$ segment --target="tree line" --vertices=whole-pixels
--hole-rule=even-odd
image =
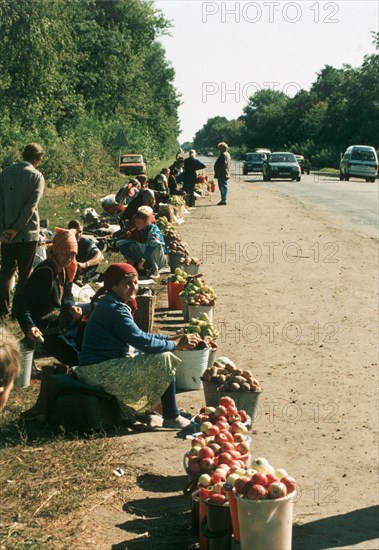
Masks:
[[[340,69],[327,65],[319,72],[309,91],[301,90],[292,98],[280,91],[266,89],[258,91],[251,97],[239,118],[231,120],[221,116],[213,117],[196,133],[193,143],[194,148],[205,153],[215,147],[218,142],[225,141],[231,145],[235,157],[242,157],[246,152],[258,147],[264,147],[273,150],[287,150],[303,155],[311,160],[313,166],[319,167],[326,166],[335,167],[339,165],[340,155],[350,144],[366,144],[379,148],[378,122],[379,118],[379,33],[373,33],[376,54],[366,55],[362,64],[358,69],[346,64]]]
[[[44,167],[45,175],[57,184],[71,184],[86,178],[102,177],[115,167],[115,155],[111,145],[118,131],[122,128],[128,141],[127,152],[144,153],[149,161],[164,157],[176,151],[179,126],[177,110],[180,103],[173,81],[174,71],[165,58],[165,51],[157,39],[169,31],[170,24],[149,0],[0,0],[0,163],[2,167],[17,159],[22,146],[29,141],[39,141],[47,151]]]

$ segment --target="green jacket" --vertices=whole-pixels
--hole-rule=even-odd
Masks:
[[[38,241],[39,227],[38,203],[43,194],[44,188],[44,177],[33,165],[26,161],[22,161],[5,168],[0,174],[0,234],[7,229],[14,229],[18,231],[17,236],[10,242],[14,243]]]

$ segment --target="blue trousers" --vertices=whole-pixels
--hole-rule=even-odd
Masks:
[[[221,200],[226,202],[227,198],[228,190],[228,179],[222,179],[224,180],[218,179],[218,185],[221,195]]]
[[[176,384],[174,379],[161,397],[163,418],[166,419],[173,419],[177,417],[180,413],[177,406],[176,401]]]

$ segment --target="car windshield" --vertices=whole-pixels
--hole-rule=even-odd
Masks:
[[[122,157],[121,160],[122,163],[141,163],[143,162],[143,158],[142,155],[128,155]]]
[[[296,162],[294,155],[290,154],[272,154],[270,157],[270,163],[274,163],[291,162]]]
[[[373,151],[369,150],[358,149],[354,149],[351,156],[352,160],[369,161],[375,161],[375,156]]]
[[[253,154],[247,154],[246,159],[248,161],[258,161],[262,160],[263,156],[263,154],[251,153]]]

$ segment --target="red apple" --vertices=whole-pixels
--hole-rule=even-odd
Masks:
[[[193,438],[191,443],[193,447],[200,446],[198,447],[203,447],[206,445],[206,441],[205,438],[198,436],[197,436]]]
[[[215,493],[210,496],[209,501],[213,503],[214,504],[223,505],[226,501],[226,496],[218,493]]]
[[[275,499],[282,498],[286,496],[287,494],[287,488],[285,484],[281,482],[275,482],[270,485],[268,490],[270,498]]]
[[[199,424],[203,424],[202,423],[209,420],[209,416],[204,414],[200,414],[195,416],[195,422]]]
[[[197,456],[199,451],[202,447],[196,446],[197,447],[193,447],[188,451],[187,456],[190,457]]]
[[[253,484],[255,485],[250,486],[246,493],[247,498],[251,500],[257,500],[264,497],[266,494],[266,488],[261,485],[257,484]]]
[[[235,481],[235,485],[234,486],[236,491],[240,494],[244,494],[246,488],[248,484],[251,484],[251,482],[250,478],[246,476],[243,476],[241,477]]]
[[[211,477],[211,482],[213,485],[220,482],[224,482],[226,479],[226,472],[225,472],[222,474],[218,472],[214,472]]]
[[[220,431],[223,430],[227,430],[229,429],[229,425],[227,421],[222,421],[218,420],[215,425],[216,426],[218,427]]]
[[[282,483],[286,486],[287,490],[287,494],[291,494],[293,492],[297,489],[297,484],[296,480],[293,477],[287,476],[280,479],[281,484]]]
[[[269,486],[270,484],[275,482],[278,481],[277,477],[275,475],[268,473],[267,475],[266,473],[267,483]]]
[[[221,447],[218,443],[214,442],[213,442],[209,444],[209,447],[214,451],[215,455],[220,451]]]
[[[267,476],[265,474],[261,473],[258,472],[251,477],[251,480],[253,485],[256,484],[266,487],[268,484]]]
[[[213,466],[213,459],[211,458],[205,458],[201,460],[200,465],[200,471],[204,473],[208,473],[211,469]]]
[[[223,443],[221,447],[222,452],[227,452],[231,450],[235,450],[233,449],[235,448],[232,442],[227,441]]]
[[[200,431],[203,433],[208,434],[209,429],[212,428],[213,425],[212,424],[210,421],[205,421],[207,422],[203,422],[200,427]]]
[[[225,434],[229,432],[223,431],[216,436],[215,437],[215,442],[221,446],[222,446],[222,444],[230,440],[228,438]]]
[[[235,407],[235,403],[233,399],[228,396],[222,396],[220,400],[219,405],[221,405],[227,408],[233,406],[231,407]]]
[[[231,462],[232,462],[233,458],[229,452],[223,452],[219,455],[218,456],[218,464],[226,464],[230,466]]]
[[[213,459],[213,458],[215,455],[214,451],[209,447],[207,446],[205,447],[200,448],[197,455],[200,460],[207,458],[209,458]]]
[[[247,420],[248,415],[247,415],[246,411],[242,410],[238,410],[238,414],[240,415],[241,419],[242,422],[246,422]]]
[[[215,413],[214,413],[216,417],[225,416],[227,410],[225,406],[221,405],[217,406],[219,407],[216,407]]]
[[[224,433],[226,437],[229,442],[234,443],[233,435],[230,431],[226,430],[222,432],[219,433]]]
[[[219,416],[217,420],[219,422],[223,422],[227,424],[229,427],[228,421],[227,423],[227,419],[225,415],[221,415],[223,416]]]
[[[209,428],[207,433],[208,433],[209,436],[214,437],[220,433],[220,429],[217,425],[213,425],[213,426]]]
[[[230,455],[231,455],[233,460],[238,460],[241,455],[241,454],[237,449],[233,449],[233,450],[228,451]]]

